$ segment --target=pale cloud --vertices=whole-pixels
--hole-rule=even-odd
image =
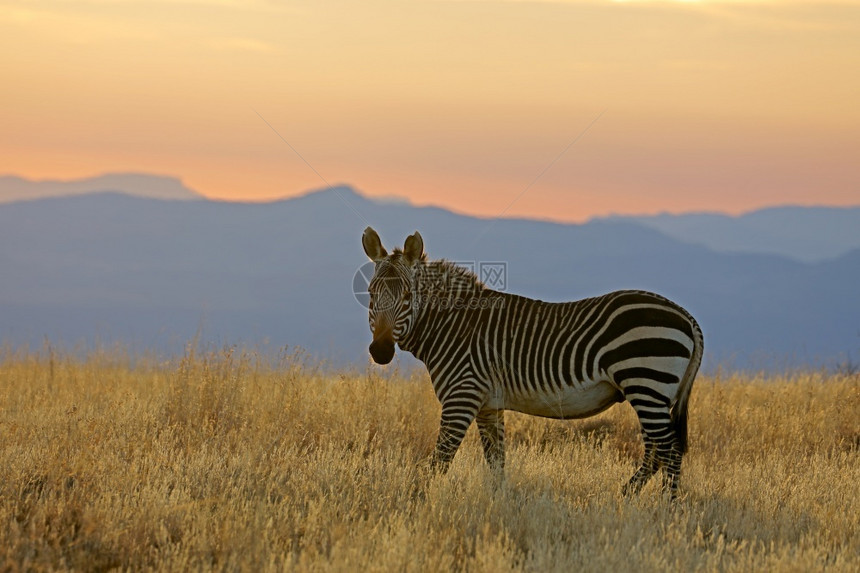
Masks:
[[[34,35],[44,35],[49,42],[58,41],[78,45],[93,45],[109,40],[121,39],[125,41],[152,40],[156,35],[155,30],[142,27],[129,20],[121,18],[111,18],[101,14],[78,13],[70,9],[69,3],[35,2],[0,2],[0,25],[4,24],[25,30]]]
[[[212,40],[210,44],[213,48],[219,50],[264,53],[273,52],[277,49],[273,44],[252,38],[244,37],[229,37],[227,38],[217,38]]]

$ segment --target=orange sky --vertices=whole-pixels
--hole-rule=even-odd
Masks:
[[[822,2],[775,1],[615,2],[598,0],[514,1],[435,1],[395,0],[270,2],[258,0],[137,1],[125,0],[0,2],[0,173],[36,178],[74,178],[124,170],[180,176],[187,185],[214,199],[259,200],[295,195],[325,185],[259,117],[257,111],[330,183],[350,183],[368,195],[403,195],[416,202],[489,216],[500,214],[602,111],[603,115],[505,214],[575,221],[602,214],[702,210],[743,211],[773,203],[860,205],[860,1]]]

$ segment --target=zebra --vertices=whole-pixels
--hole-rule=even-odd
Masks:
[[[373,338],[368,350],[376,364],[389,364],[395,353],[395,344],[425,364],[442,409],[439,433],[429,466],[445,473],[472,422],[476,420],[485,460],[498,473],[504,476],[504,410],[557,419],[573,419],[594,416],[616,403],[628,400],[639,418],[644,446],[644,460],[624,487],[623,494],[637,493],[654,474],[663,467],[663,488],[676,500],[682,458],[687,449],[687,416],[690,391],[702,359],[703,333],[694,318],[679,305],[657,294],[639,290],[622,290],[573,302],[550,303],[490,289],[471,271],[445,260],[428,260],[421,235],[417,231],[405,239],[404,247],[389,254],[371,226],[362,235],[363,251],[376,264],[369,285],[369,324]]]

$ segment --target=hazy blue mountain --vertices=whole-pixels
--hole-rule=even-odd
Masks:
[[[369,340],[366,311],[353,296],[353,276],[366,261],[359,238],[366,225],[374,225],[388,248],[401,244],[408,233],[421,230],[429,256],[469,263],[506,263],[506,290],[546,300],[573,300],[621,288],[650,289],[678,301],[695,315],[706,333],[706,364],[761,367],[813,364],[856,355],[860,347],[860,249],[824,262],[810,264],[775,255],[723,253],[675,239],[632,220],[601,220],[577,226],[516,219],[491,221],[455,214],[442,209],[372,201],[344,186],[282,201],[257,205],[204,201],[168,201],[106,193],[0,205],[0,341],[38,346],[44,337],[70,344],[83,340],[122,341],[138,350],[155,348],[176,353],[201,328],[204,340],[229,343],[300,346],[341,363],[366,363]]]
[[[0,176],[0,203],[5,203],[46,198],[89,194],[99,192],[118,192],[136,196],[170,200],[192,200],[202,198],[199,194],[183,185],[179,178],[146,174],[124,173],[116,173],[75,180],[44,180],[36,181],[10,175]]]
[[[776,254],[807,262],[817,262],[842,256],[855,249],[860,249],[860,208],[812,207],[785,206],[762,209],[736,217],[718,213],[699,213],[675,215],[663,214],[652,216],[614,217],[613,220],[635,221],[684,242],[706,246],[719,252],[758,253]]]

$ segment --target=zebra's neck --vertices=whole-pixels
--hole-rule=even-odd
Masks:
[[[426,362],[428,351],[434,341],[442,334],[451,336],[451,331],[443,332],[451,325],[453,316],[464,313],[475,314],[479,311],[478,300],[493,292],[484,285],[472,271],[444,260],[437,260],[421,265],[415,272],[412,287],[414,306],[413,324],[408,336],[398,343],[401,349],[411,352],[419,359]]]

